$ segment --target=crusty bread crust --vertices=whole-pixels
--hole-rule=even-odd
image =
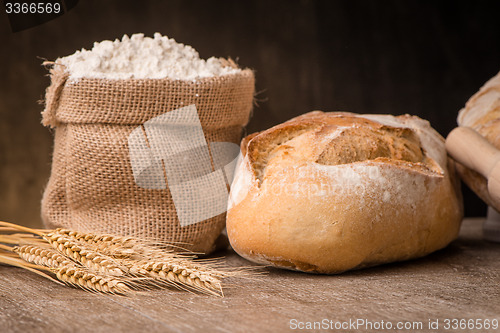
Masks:
[[[419,257],[444,247],[457,237],[462,215],[462,202],[454,172],[454,163],[447,159],[443,138],[424,120],[413,116],[362,115],[335,112],[327,113],[316,111],[301,116],[245,139],[242,148],[243,155],[239,162],[232,186],[227,221],[227,231],[231,244],[237,253],[252,261],[300,271],[324,273],[337,273],[356,268]]]
[[[492,78],[475,94],[470,98],[463,109],[459,113],[457,121],[459,125],[472,128],[484,137],[498,149],[500,149],[500,72]],[[488,190],[486,177],[457,163],[457,169],[461,178],[478,196],[490,206],[495,208],[500,212],[500,207],[497,207],[491,199]]]

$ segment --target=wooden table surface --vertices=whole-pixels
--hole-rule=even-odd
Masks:
[[[316,322],[333,327],[330,331],[379,331],[391,324],[394,331],[415,331],[421,321],[423,331],[444,332],[445,319],[500,319],[500,243],[493,243],[482,240],[482,219],[469,219],[464,221],[459,238],[445,249],[421,259],[351,272],[336,276],[314,275],[266,268],[266,275],[257,280],[241,281],[226,291],[226,296],[222,298],[166,290],[150,292],[129,297],[99,295],[58,285],[34,274],[14,267],[0,266],[0,332],[230,332],[282,332]],[[225,254],[229,265],[250,265],[231,251]],[[398,330],[395,325],[400,321],[414,326],[415,330]],[[429,320],[439,320],[437,330],[429,329]],[[353,329],[352,322],[360,323],[357,329]],[[339,325],[343,323],[345,329],[334,329]],[[478,332],[483,330],[468,330]]]

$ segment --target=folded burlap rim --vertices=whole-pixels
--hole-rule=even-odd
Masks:
[[[248,91],[252,91],[252,104],[255,80],[253,71],[249,69],[242,69],[239,73],[203,78],[193,81],[166,79],[112,79],[86,78],[72,79],[63,65],[54,64],[50,71],[51,85],[46,89],[45,109],[42,113],[42,122],[43,126],[56,127],[60,123],[88,124],[97,123],[140,125],[150,119],[169,111],[192,104],[196,105],[199,112],[200,121],[204,129],[213,129],[222,126],[244,126],[249,122],[248,97],[239,100],[232,97],[241,95],[245,96]]]

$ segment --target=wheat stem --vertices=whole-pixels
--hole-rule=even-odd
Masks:
[[[9,227],[18,230],[37,235],[42,236],[44,235],[44,233],[35,229],[30,228],[14,224],[15,223],[3,222],[5,221],[0,221],[0,226]]]
[[[0,256],[0,263],[7,264],[13,266],[14,266],[25,269],[41,276],[59,284],[63,284],[55,279],[39,270],[43,268],[44,267],[35,265],[31,265],[17,258],[12,258],[7,256],[1,255]]]

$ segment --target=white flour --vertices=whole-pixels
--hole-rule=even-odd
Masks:
[[[217,58],[213,57],[206,60],[200,58],[198,52],[191,46],[178,43],[174,40],[155,32],[153,38],[146,37],[142,34],[134,34],[130,38],[124,34],[122,40],[95,42],[92,50],[85,50],[77,51],[72,55],[57,59],[56,63],[65,65],[71,80],[77,80],[83,78],[120,79],[154,79],[167,78],[179,80],[196,80],[201,78],[225,75],[240,72],[240,69],[227,66]]]

